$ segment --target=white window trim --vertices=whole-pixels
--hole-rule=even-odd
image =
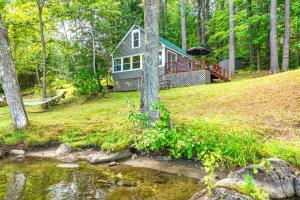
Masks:
[[[169,52],[174,55],[175,55],[175,61],[172,62],[177,62],[178,60],[178,58],[177,53],[173,52],[174,51],[167,50],[167,62],[168,60],[168,54]]]
[[[132,70],[132,56],[125,56],[125,57],[122,57],[122,61],[123,61],[123,63],[122,63],[122,71],[131,71]],[[129,69],[127,69],[126,70],[124,69],[124,60],[125,58],[129,58],[130,59],[130,63],[129,63],[130,64],[130,68]],[[127,64],[128,64],[128,63]]]
[[[122,64],[123,59],[122,58],[113,58],[112,56],[112,72],[119,72],[123,71],[123,62]],[[121,70],[119,71],[115,71],[115,60],[119,60],[118,59],[121,61]]]
[[[140,29],[136,29],[137,30],[133,30],[131,33],[132,47],[132,49],[140,48],[141,46],[141,40]],[[134,47],[134,35],[135,33],[139,33],[139,46],[138,47]]]
[[[132,71],[141,70],[143,69],[143,65],[142,56],[145,54],[133,54],[135,55],[121,57],[113,58],[113,65],[112,70],[113,68],[112,72],[115,73],[128,72]],[[140,56],[140,68],[136,69],[133,69],[133,57],[135,57],[136,56]],[[121,71],[114,71],[114,60],[117,59],[121,59]],[[124,58],[130,58],[130,69],[126,70],[124,70]]]

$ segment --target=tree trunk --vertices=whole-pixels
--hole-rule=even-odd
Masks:
[[[300,65],[300,49],[298,48],[296,48],[296,66],[299,67]],[[296,41],[300,41],[300,24],[298,19],[296,30],[297,32],[296,37]]]
[[[278,60],[278,56],[277,37],[277,0],[271,0],[270,11],[270,59],[270,71],[272,74],[280,72],[279,71]]]
[[[156,110],[151,110],[150,107],[153,104],[159,102],[159,89],[158,70],[159,62],[158,64],[159,58],[159,45],[158,22],[159,4],[159,0],[144,0],[144,6],[145,40],[145,57],[143,78],[142,80],[143,84],[143,88],[141,94],[142,95],[141,100],[141,111],[149,114],[150,121],[156,120],[159,116],[159,112]]]
[[[289,68],[289,57],[290,39],[290,0],[285,0],[285,31],[284,35],[283,50],[282,68],[283,71],[287,71]]]
[[[229,47],[229,72],[230,74],[234,74],[235,72],[235,43],[234,26],[234,7],[233,0],[230,0],[229,3],[229,12],[230,18],[229,16],[230,24],[230,30]]]
[[[91,30],[92,28],[91,32],[92,38],[92,48],[93,54],[92,52],[93,56],[93,64],[92,62],[94,75],[95,77],[97,76],[96,63],[96,53],[95,40],[94,29],[92,26]]]
[[[256,58],[257,62],[256,60],[257,64],[257,71],[261,70],[261,65],[260,50],[260,45],[258,44],[255,46],[257,47],[256,52]]]
[[[199,40],[201,44],[205,44],[206,41],[205,36],[205,5],[206,7],[205,3],[205,0],[198,0],[198,18],[199,34]]]
[[[40,65],[36,64],[36,77],[37,85],[40,86],[41,85],[40,82],[39,67],[39,66]]]
[[[45,0],[37,0],[38,10],[40,29],[40,34],[42,46],[42,55],[43,59],[42,70],[43,74],[42,91],[42,96],[43,98],[47,98],[47,93],[46,86],[47,88],[46,79],[46,44],[44,36],[44,25],[42,17],[44,4],[45,4]]]
[[[7,30],[2,21],[1,14],[0,17],[0,82],[4,91],[7,102],[9,106],[13,124],[18,129],[26,127],[28,123],[28,119],[26,113],[22,98],[20,94],[20,90],[16,72],[15,69],[15,63],[14,63],[11,51],[8,40]]]
[[[254,55],[254,46],[252,42],[253,40],[253,25],[251,24],[249,24],[248,29],[248,35],[249,33],[248,39],[249,55],[249,66],[252,67],[253,67],[255,61],[253,60],[255,60]],[[247,13],[248,19],[252,17],[252,0],[247,0],[248,5],[247,6]]]
[[[185,8],[186,1],[185,0],[181,0],[181,26],[182,42],[182,49],[186,51],[187,49],[187,42],[186,27],[186,23]]]

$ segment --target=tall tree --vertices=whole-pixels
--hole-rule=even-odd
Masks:
[[[235,71],[235,43],[234,26],[234,5],[233,0],[229,0],[229,19],[230,29],[229,46],[229,70],[230,74],[233,74]]]
[[[248,35],[249,33],[248,37],[249,53],[249,62],[251,68],[254,64],[254,46],[252,42],[253,38],[253,26],[251,22],[250,22],[248,26]],[[252,10],[252,0],[247,0],[247,15],[248,19],[251,19],[252,15],[253,15]]]
[[[272,74],[280,72],[279,71],[278,60],[278,56],[277,37],[277,0],[271,0],[270,11],[270,71]]]
[[[7,30],[3,22],[0,13],[0,82],[4,91],[10,110],[11,115],[13,123],[16,128],[22,128],[26,127],[28,123],[28,119],[26,113],[22,98],[20,94],[20,90],[16,73],[15,66],[9,44]]]
[[[285,0],[285,30],[283,44],[283,54],[282,65],[282,69],[283,71],[287,71],[289,68],[289,58],[290,40],[290,0]]]
[[[42,96],[43,98],[47,98],[47,91],[46,86],[47,88],[46,79],[46,44],[44,34],[44,30],[43,13],[43,9],[45,5],[46,1],[47,0],[37,0],[38,12],[40,28],[40,34],[42,46],[42,55],[43,59],[42,70],[43,77],[42,88]]]
[[[205,13],[206,9],[205,0],[198,0],[198,24],[199,28],[198,32],[199,36],[199,40],[203,45],[206,41],[204,40],[206,40],[205,35],[205,20],[206,16]]]
[[[185,3],[186,5],[186,0],[182,0],[180,1],[181,3],[181,7],[180,5],[181,11],[181,28],[182,44],[182,49],[185,50],[187,49],[187,41],[186,26],[186,19],[185,10],[186,6]]]
[[[158,23],[159,9],[159,0],[144,0],[144,17],[145,39],[145,56],[143,78],[143,87],[141,97],[141,112],[148,112],[151,122],[159,117],[159,111],[150,109],[150,106],[154,103],[159,102],[159,83],[158,79],[159,53],[159,27]]]

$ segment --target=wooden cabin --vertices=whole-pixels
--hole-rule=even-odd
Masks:
[[[159,40],[159,65],[158,67],[160,88],[180,87],[203,84],[211,83],[211,71],[203,66],[200,66],[198,61],[194,60],[192,56],[182,49],[174,44],[160,37]],[[143,62],[145,47],[145,41],[144,43],[145,34],[143,29],[137,25],[133,25],[131,28],[119,43],[111,54],[112,60],[112,74],[115,84],[114,91],[125,91],[140,90],[141,86],[141,80],[143,69]]]

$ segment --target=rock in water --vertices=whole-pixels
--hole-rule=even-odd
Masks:
[[[56,155],[59,156],[65,155],[71,152],[72,150],[70,145],[66,143],[65,144],[61,144],[56,151]]]
[[[77,156],[73,155],[69,155],[65,156],[59,157],[57,159],[60,161],[67,163],[73,163],[78,161],[79,159]]]
[[[125,159],[131,157],[131,154],[129,150],[127,150],[123,152],[111,153],[107,153],[102,151],[100,152],[95,153],[90,155],[86,158],[88,162],[92,163],[90,164],[95,164],[111,162]]]
[[[79,164],[74,163],[71,163],[67,164],[60,164],[56,166],[59,168],[67,168],[72,169],[81,167],[79,165]]]
[[[116,162],[112,162],[108,164],[108,167],[112,167],[120,164]]]
[[[13,149],[9,151],[9,154],[16,155],[25,155],[25,151],[23,150],[15,149]]]

